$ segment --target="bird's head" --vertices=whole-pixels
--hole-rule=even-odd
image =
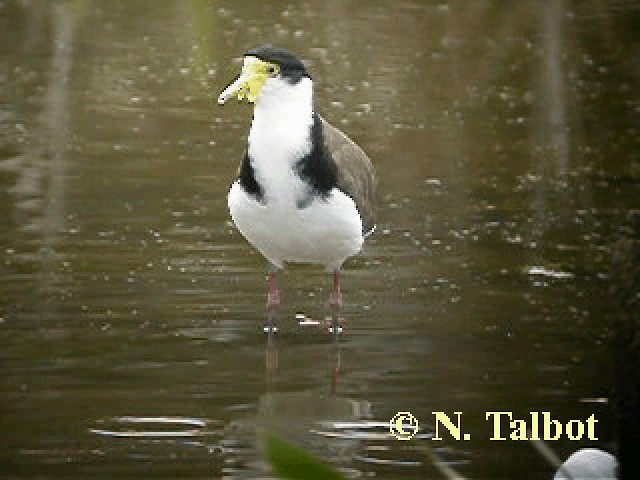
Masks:
[[[285,93],[290,86],[298,84],[303,78],[311,78],[305,66],[298,58],[286,50],[271,45],[267,45],[247,51],[244,55],[243,67],[240,76],[227,87],[218,97],[218,103],[222,104],[235,95],[240,100],[246,100],[251,103],[256,103],[262,94],[273,94],[279,92]]]

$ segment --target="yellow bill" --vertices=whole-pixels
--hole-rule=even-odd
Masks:
[[[241,101],[245,99],[251,103],[255,103],[262,89],[268,78],[276,78],[279,74],[279,66],[273,63],[267,62],[255,57],[245,57],[241,74],[237,79],[233,82],[218,96],[218,104],[224,104],[227,100],[235,95]]]

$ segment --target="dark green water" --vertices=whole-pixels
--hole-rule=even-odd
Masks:
[[[0,468],[3,478],[270,478],[259,437],[263,427],[272,428],[339,468],[348,478],[443,478],[425,448],[467,478],[552,478],[553,470],[527,442],[493,442],[484,412],[502,410],[526,418],[529,411],[549,411],[561,421],[596,416],[598,441],[551,441],[560,458],[585,445],[614,450],[606,300],[611,244],[640,209],[639,9],[635,2],[560,1],[478,2],[351,2],[59,1],[0,1]],[[324,321],[331,279],[313,267],[292,267],[282,276],[283,304],[278,320],[281,331],[270,342],[263,334],[265,290],[264,263],[233,228],[226,209],[226,194],[242,154],[252,111],[246,104],[216,105],[217,95],[236,74],[244,50],[271,41],[306,58],[314,76],[317,110],[357,141],[372,157],[380,177],[379,227],[362,254],[347,263],[344,276],[346,332],[337,344],[319,327],[299,325],[300,318]],[[433,411],[460,412],[472,440],[432,442]],[[419,437],[402,443],[387,433],[386,422],[400,410],[411,411],[422,423]]]

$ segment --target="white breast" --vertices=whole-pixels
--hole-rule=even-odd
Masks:
[[[316,199],[308,207],[299,209],[294,202],[269,202],[262,204],[243,190],[238,181],[232,185],[228,198],[228,203],[232,218],[237,227],[244,237],[276,267],[283,268],[285,262],[321,264],[331,271],[340,268],[345,259],[360,252],[363,241],[361,220],[354,203],[347,195],[336,189],[331,192],[327,199]]]
[[[263,189],[264,202],[259,202],[243,190],[238,181],[232,185],[228,198],[228,203],[232,219],[243,236],[275,266],[283,268],[285,262],[292,262],[320,264],[331,270],[339,268],[346,258],[359,252],[363,243],[361,218],[352,199],[336,188],[325,198],[316,197],[306,208],[298,208],[299,200],[309,196],[308,185],[293,171],[296,162],[311,151],[310,129],[313,121],[311,79],[305,78],[293,86],[280,79],[271,79],[267,81],[255,106],[254,117],[248,140],[248,151],[257,181]]]
[[[251,128],[248,139],[248,152],[253,164],[256,179],[263,188],[268,201],[288,201],[290,196],[300,195],[304,186],[293,170],[295,163],[310,152],[312,147],[309,133],[313,120],[311,79],[305,78],[295,85],[289,85],[285,80],[271,79],[266,82],[256,104]]]

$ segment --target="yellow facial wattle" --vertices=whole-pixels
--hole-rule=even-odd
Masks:
[[[279,73],[279,67],[275,64],[257,59],[249,63],[245,63],[241,76],[245,78],[244,82],[240,86],[237,92],[237,98],[241,101],[245,99],[251,103],[255,103],[264,85],[269,77],[276,77]]]
[[[277,64],[265,61],[258,58],[257,57],[245,57],[241,74],[237,79],[224,89],[218,97],[218,103],[223,104],[231,97],[236,96],[241,101],[245,99],[252,104],[256,102],[268,78],[275,78],[279,76],[280,72],[280,68]]]

